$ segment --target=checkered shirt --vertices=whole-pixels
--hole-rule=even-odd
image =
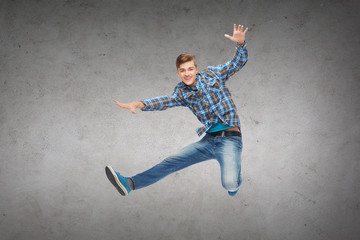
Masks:
[[[243,46],[237,45],[233,58],[224,64],[214,66],[210,66],[196,75],[196,91],[193,90],[188,86],[182,82],[178,83],[171,96],[163,96],[146,99],[141,101],[146,105],[140,110],[147,111],[161,111],[171,107],[182,106],[188,107],[195,115],[204,126],[197,129],[197,134],[200,136],[211,128],[212,125],[218,122],[222,122],[226,125],[240,127],[240,122],[235,105],[233,101],[229,90],[225,84],[228,79],[246,64],[248,57],[246,45]]]

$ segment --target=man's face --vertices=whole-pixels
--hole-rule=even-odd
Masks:
[[[198,72],[197,67],[195,67],[194,61],[189,61],[182,64],[180,64],[180,66],[177,70],[177,74],[187,86],[190,86],[191,88],[195,88],[196,84],[196,75]]]

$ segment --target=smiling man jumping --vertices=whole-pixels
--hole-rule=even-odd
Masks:
[[[221,170],[221,179],[223,187],[227,190],[230,196],[234,196],[238,191],[241,181],[241,165],[242,137],[240,127],[240,121],[238,116],[236,107],[233,101],[229,90],[226,85],[228,79],[246,64],[248,55],[245,40],[245,36],[248,28],[244,29],[242,25],[236,26],[235,23],[232,37],[226,34],[224,36],[236,43],[236,51],[232,59],[224,64],[208,67],[204,70],[199,72],[197,66],[195,57],[186,53],[179,55],[176,60],[177,74],[182,80],[176,87],[172,95],[152,98],[136,102],[126,103],[126,104],[114,101],[116,105],[129,110],[134,114],[136,109],[140,109],[143,111],[160,111],[171,107],[182,106],[188,107],[203,125],[197,131],[198,135],[206,134],[201,140],[185,147],[176,154],[168,157],[158,164],[148,170],[131,177],[125,177],[115,170],[110,166],[105,166],[105,171],[108,178],[118,191],[124,196],[128,195],[132,190],[137,190],[150,185],[156,182],[170,174],[185,168],[191,165],[210,159],[215,159],[219,162]]]

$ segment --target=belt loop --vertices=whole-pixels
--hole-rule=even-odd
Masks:
[[[225,131],[222,131],[221,136],[222,137],[226,136],[225,135]]]

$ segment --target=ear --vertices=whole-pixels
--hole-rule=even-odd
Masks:
[[[178,77],[180,77],[179,70],[177,69],[176,73]]]

